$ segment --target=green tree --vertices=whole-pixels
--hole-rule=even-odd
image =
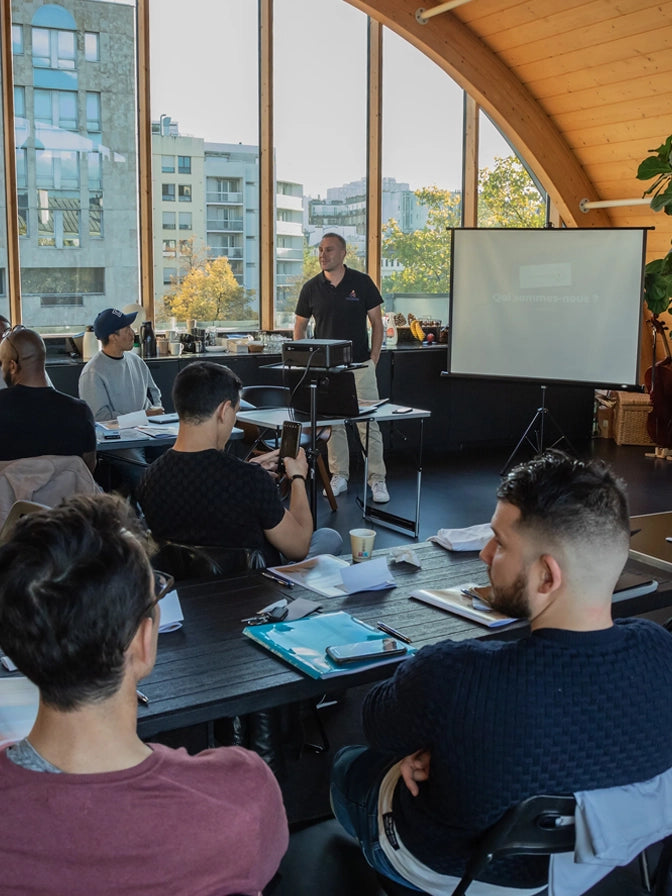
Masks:
[[[302,285],[308,280],[320,273],[321,269],[319,262],[317,246],[310,246],[306,237],[304,235],[303,250],[303,266],[301,274],[295,277],[289,278],[285,286],[276,288],[276,304],[275,309],[276,313],[289,312],[293,314]],[[348,267],[359,270],[364,270],[364,259],[358,254],[357,245],[346,243],[347,252],[345,262]]]
[[[478,227],[540,228],[545,226],[545,204],[543,199],[530,176],[516,155],[503,158],[496,157],[493,169],[484,168],[479,173],[478,216]]]
[[[199,261],[193,254],[188,261],[188,270],[179,283],[175,283],[170,294],[163,298],[167,316],[173,316],[182,320],[194,319],[203,322],[256,319],[259,313],[251,306],[251,296],[235,279],[228,259],[224,256],[211,260]]]
[[[382,289],[383,293],[405,292],[448,293],[450,281],[450,254],[451,246],[450,229],[461,224],[461,199],[458,193],[432,186],[415,191],[418,202],[428,210],[427,221],[423,228],[405,234],[394,219],[389,220],[383,229],[382,258],[401,264],[404,268],[383,278]]]

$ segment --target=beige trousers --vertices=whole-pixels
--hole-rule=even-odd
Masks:
[[[332,427],[332,435],[327,444],[330,473],[349,479],[349,449],[346,429],[343,424]],[[383,446],[382,435],[377,423],[371,422],[369,431],[368,482],[384,481],[386,477],[386,469],[383,457]],[[369,359],[366,366],[353,370],[358,399],[374,400],[379,398],[374,362]],[[366,444],[366,423],[357,424],[362,445]]]

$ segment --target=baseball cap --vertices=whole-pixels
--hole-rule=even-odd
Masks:
[[[98,339],[103,339],[108,337],[113,333],[127,326],[133,322],[137,316],[137,312],[126,314],[117,309],[109,308],[100,312],[95,319],[93,327],[95,335]]]

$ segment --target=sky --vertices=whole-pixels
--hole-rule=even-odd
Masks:
[[[276,166],[278,178],[302,183],[306,194],[326,196],[326,188],[358,180],[365,176],[366,56],[366,16],[342,0],[276,0],[274,8],[274,73]],[[183,0],[153,0],[150,8],[151,40],[150,53],[152,118],[165,114],[179,122],[179,132],[214,142],[258,144],[257,0],[189,0],[187,17]],[[460,189],[462,90],[430,60],[389,30],[384,28],[383,59],[383,175],[408,184],[413,189],[434,184],[447,189]],[[482,153],[479,165],[491,167],[494,156],[510,155],[510,149],[489,123],[481,126]]]

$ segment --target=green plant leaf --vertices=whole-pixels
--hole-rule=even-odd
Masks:
[[[664,160],[657,157],[650,157],[643,160],[640,164],[637,171],[637,178],[641,180],[646,180],[659,175],[672,175],[672,167],[668,159]]]

